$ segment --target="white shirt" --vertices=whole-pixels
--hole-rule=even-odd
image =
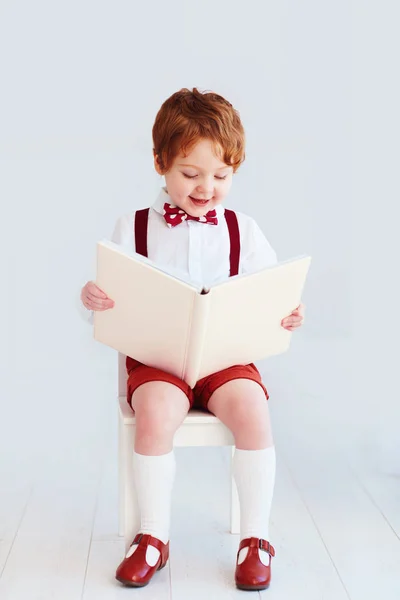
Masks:
[[[147,242],[149,259],[168,270],[190,280],[197,285],[207,287],[229,277],[230,267],[230,238],[222,204],[216,207],[218,225],[211,225],[187,219],[175,227],[169,227],[164,218],[164,202],[173,203],[166,191],[166,187],[162,187],[149,213]],[[240,235],[240,251],[239,274],[250,273],[277,263],[277,256],[254,219],[236,210]],[[120,217],[115,225],[111,240],[131,251],[135,251],[134,226],[135,210]],[[93,311],[86,309],[80,301],[82,315],[90,322],[93,323]]]

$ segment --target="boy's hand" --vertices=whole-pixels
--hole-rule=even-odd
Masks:
[[[88,281],[82,289],[81,294],[81,300],[84,305],[87,309],[98,311],[103,311],[112,308],[114,305],[114,301],[107,296],[93,281]]]
[[[281,323],[282,327],[290,331],[292,331],[299,327],[303,324],[304,320],[305,305],[302,302],[289,316],[284,318]]]

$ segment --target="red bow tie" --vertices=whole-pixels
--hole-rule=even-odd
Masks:
[[[193,220],[214,225],[218,225],[218,220],[216,216],[216,210],[214,209],[210,211],[204,216],[198,217],[194,217],[188,214],[183,210],[173,204],[165,203],[164,206],[164,217],[169,227],[173,227],[181,223],[186,220]]]

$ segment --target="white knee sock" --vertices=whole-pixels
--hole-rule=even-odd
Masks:
[[[240,540],[250,537],[262,538],[269,541],[269,521],[275,482],[276,462],[275,445],[267,448],[258,450],[248,450],[236,449],[233,459],[233,473],[238,491],[240,506],[240,519],[241,525]],[[260,559],[264,564],[269,565],[269,556],[265,551],[259,550]],[[243,562],[249,549],[244,547],[239,554],[238,564]]]
[[[173,450],[167,454],[156,456],[142,455],[134,452],[133,459],[134,476],[141,521],[140,532],[152,535],[165,543],[169,540],[171,503],[172,492],[176,469],[176,462]],[[146,561],[150,566],[154,566],[160,556],[160,552],[152,546],[147,546]],[[131,556],[138,546],[134,545],[128,552],[127,556]]]

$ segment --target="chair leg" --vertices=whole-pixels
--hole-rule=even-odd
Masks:
[[[126,451],[125,452],[126,445],[126,441],[124,438],[124,430],[123,415],[119,411],[118,422],[118,532],[119,536],[124,536],[125,518],[125,489],[127,484],[126,479],[126,467],[125,463]]]
[[[124,425],[125,452],[125,460],[124,464],[125,468],[124,515],[125,513],[124,526],[125,547],[127,551],[140,526],[140,517],[136,493],[133,469],[133,455],[135,436],[135,425]]]
[[[118,467],[119,477],[119,535],[124,536],[125,540],[126,551],[140,527],[140,517],[137,502],[133,472],[133,455],[135,432],[135,425],[125,425],[121,414],[119,420],[119,463]]]
[[[232,469],[232,462],[235,450],[235,446],[231,446],[231,459],[230,463],[231,479],[231,534],[240,534],[240,510],[239,499],[236,484],[233,476]]]

